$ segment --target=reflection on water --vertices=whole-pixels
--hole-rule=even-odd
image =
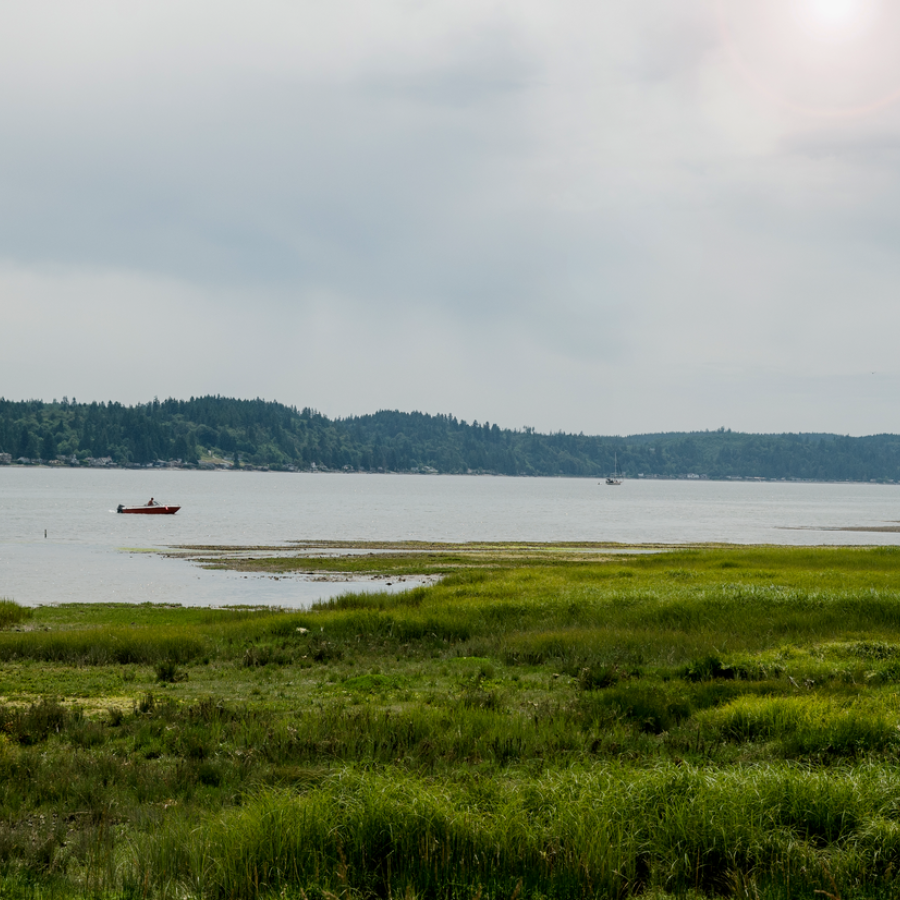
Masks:
[[[28,604],[63,602],[173,602],[187,605],[262,604],[302,607],[358,585],[208,570],[143,551],[178,545],[278,545],[301,540],[552,541],[594,541],[683,543],[708,542],[795,544],[900,544],[900,534],[893,531],[848,531],[827,529],[896,527],[900,518],[900,488],[890,486],[682,481],[628,481],[614,490],[591,479],[541,479],[450,476],[346,475],[165,471],[104,471],[0,467],[0,594]],[[144,502],[149,497],[183,507],[176,516],[117,516],[117,504]],[[360,589],[403,590],[408,583],[364,582]]]

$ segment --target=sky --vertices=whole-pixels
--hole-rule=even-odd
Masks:
[[[340,417],[390,409],[443,413],[513,428],[608,434],[725,428],[756,432],[897,433],[900,376],[900,5],[892,0],[378,0],[128,0],[5,0],[0,6],[0,397],[138,402],[210,394],[276,400]]]

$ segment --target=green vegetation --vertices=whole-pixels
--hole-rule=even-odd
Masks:
[[[275,468],[457,473],[480,472],[513,475],[605,476],[615,469],[628,476],[707,475],[712,478],[746,477],[865,481],[900,481],[900,436],[889,435],[854,438],[823,434],[748,435],[725,431],[606,437],[565,434],[537,434],[533,428],[502,429],[495,424],[460,421],[453,416],[381,411],[372,415],[332,420],[308,408],[301,411],[272,401],[203,397],[182,401],[171,399],[129,407],[116,403],[0,401],[0,451],[13,459],[82,461],[108,458],[118,465],[148,465],[157,461],[180,460],[185,464],[245,464]]]
[[[21,610],[9,601],[0,637],[0,896],[45,898],[509,898],[888,898],[900,890],[900,554],[896,549],[700,548],[617,556],[604,547],[550,545],[408,546],[362,560],[379,567],[448,573],[440,583],[395,594],[348,594],[306,611],[78,605]],[[240,556],[221,554],[216,565],[243,565]],[[325,560],[336,570],[359,557]]]
[[[8,628],[9,626],[18,624],[26,620],[31,618],[33,614],[31,610],[20,606],[11,600],[0,598],[0,628]]]

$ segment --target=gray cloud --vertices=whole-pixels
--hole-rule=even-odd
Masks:
[[[187,3],[79,4],[80,16],[49,2],[14,0],[0,12],[0,260],[4,331],[0,339],[0,394],[110,396],[129,401],[209,391],[276,398],[341,415],[383,407],[452,411],[461,416],[550,429],[627,432],[696,427],[892,431],[892,394],[864,376],[877,370],[883,387],[899,374],[889,337],[896,325],[899,112],[892,107],[867,116],[817,120],[769,101],[733,64],[709,4],[561,2],[486,5],[473,2],[286,4]],[[129,349],[149,341],[174,347],[167,370]],[[41,347],[50,361],[38,376],[28,362]]]

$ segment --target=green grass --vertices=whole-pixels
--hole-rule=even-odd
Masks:
[[[0,635],[0,896],[131,898],[562,898],[607,897],[888,898],[900,890],[900,556],[888,549],[696,548],[625,557],[591,546],[429,546],[381,562],[383,572],[435,570],[453,560],[440,584],[396,594],[347,594],[304,612],[86,604],[12,611]]]
[[[0,598],[0,629],[5,629],[17,625],[33,617],[33,612],[30,608],[23,607],[11,600]]]
[[[870,868],[873,859],[897,864],[897,839],[889,821],[871,813],[893,803],[899,780],[865,768],[833,773],[814,773],[765,767],[747,771],[724,770],[714,777],[691,767],[664,766],[648,772],[615,766],[597,770],[543,774],[524,781],[503,778],[490,785],[454,780],[424,780],[401,773],[342,773],[302,792],[267,792],[226,815],[206,818],[199,829],[182,822],[169,823],[138,850],[143,863],[136,877],[148,882],[175,876],[199,897],[248,898],[259,896],[261,884],[273,895],[303,886],[322,895],[378,896],[482,896],[605,897],[639,895],[653,888],[683,896],[688,893],[733,895],[739,886],[753,886],[747,895],[787,892],[787,896],[812,896],[846,881],[876,897],[885,888],[884,869]]]

